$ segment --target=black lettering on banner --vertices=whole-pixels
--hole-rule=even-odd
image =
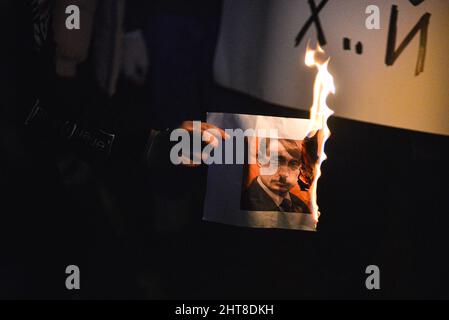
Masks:
[[[412,5],[417,6],[421,4],[421,3],[425,1],[426,0],[409,0],[409,1]]]
[[[308,19],[298,34],[295,40],[295,48],[300,44],[306,33],[312,24],[314,22],[317,30],[317,36],[320,46],[324,46],[327,42],[323,31],[319,17],[320,12],[325,6],[329,0],[324,0],[316,7],[315,0],[309,0],[309,5],[311,9],[312,13],[311,17]]]
[[[392,66],[419,31],[420,33],[420,38],[418,56],[415,72],[416,76],[423,72],[426,53],[428,28],[431,14],[427,13],[424,14],[405,38],[396,50],[395,49],[396,45],[397,29],[398,9],[396,5],[393,5],[391,11],[386,53],[385,62],[387,66]]]

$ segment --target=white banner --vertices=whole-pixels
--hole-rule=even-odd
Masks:
[[[221,34],[215,64],[215,77],[220,85],[244,92],[269,102],[309,111],[312,100],[312,89],[315,73],[304,65],[305,48],[309,38],[315,45],[320,28],[324,51],[331,56],[329,69],[335,78],[337,94],[328,101],[335,110],[337,116],[373,123],[434,133],[449,135],[449,1],[445,0],[368,0],[225,0]],[[303,38],[295,48],[295,40],[302,29],[304,31]],[[368,29],[366,24],[375,28],[378,21],[380,29]],[[315,19],[311,18],[312,10],[316,12]]]

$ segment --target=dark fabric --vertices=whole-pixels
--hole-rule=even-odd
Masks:
[[[149,1],[129,0],[126,2],[125,27],[125,31],[131,31],[142,28],[148,21],[150,15],[156,15],[188,16],[198,18],[203,18],[217,16],[217,10],[221,10],[222,0],[192,0],[188,1],[182,0],[153,0]]]
[[[2,194],[0,205],[0,251],[2,255],[0,261],[0,298],[26,298],[39,297],[44,298],[67,297],[65,288],[62,287],[65,267],[70,263],[70,259],[78,259],[75,236],[80,218],[75,219],[74,212],[68,203],[54,159],[54,148],[48,141],[39,141],[32,135],[28,135],[23,124],[26,116],[39,95],[48,83],[48,70],[51,70],[51,43],[46,42],[42,33],[37,44],[36,39],[32,1],[14,1],[5,0],[0,3],[0,29],[2,41],[2,50],[0,50],[0,68],[1,88],[0,105],[0,187]]]
[[[310,213],[308,208],[306,204],[296,196],[290,192],[290,197],[292,201],[287,204],[283,202],[281,204],[281,208],[277,206],[273,200],[262,188],[257,181],[257,179],[254,179],[247,190],[246,189],[242,197],[242,209],[252,211],[280,211],[291,212],[306,213]]]
[[[144,33],[148,48],[150,69],[148,78],[150,94],[150,105],[152,116],[159,129],[170,127],[176,127],[182,120],[199,120],[205,118],[205,114],[210,104],[210,94],[213,83],[213,62],[218,36],[221,12],[222,1],[216,0],[212,1],[176,1],[172,2],[160,1],[155,1],[153,8],[144,25]]]
[[[284,212],[295,212],[295,210],[293,206],[292,205],[292,201],[285,199],[284,199],[280,205],[279,208]]]

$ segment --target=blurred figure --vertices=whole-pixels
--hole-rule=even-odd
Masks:
[[[7,0],[1,4],[2,12],[11,13],[10,18],[2,21],[5,43],[1,61],[1,77],[4,90],[0,120],[2,137],[0,148],[5,157],[1,158],[1,183],[10,186],[1,210],[7,219],[2,224],[5,243],[11,243],[8,264],[0,266],[1,283],[10,283],[5,292],[14,287],[19,297],[128,298],[171,295],[178,284],[170,282],[172,262],[164,259],[171,256],[170,247],[171,232],[180,228],[179,222],[194,218],[201,213],[203,170],[175,168],[169,161],[169,131],[179,126],[191,131],[191,120],[203,119],[209,89],[212,84],[212,63],[220,16],[221,1],[148,1],[142,2],[118,0],[29,0],[22,3]],[[168,182],[167,175],[179,176],[188,175],[197,187],[192,195],[179,193],[168,201],[161,191]],[[79,264],[85,282],[83,293],[67,292],[63,286],[65,265]],[[64,26],[67,15],[65,9],[69,4],[80,7],[80,30],[69,30]],[[39,268],[32,264],[32,272],[25,269],[36,256],[41,256]],[[153,188],[147,181],[161,181],[160,188]],[[171,214],[173,220],[167,224],[160,219]],[[14,279],[25,279],[22,286],[14,286]],[[159,285],[148,285],[152,278],[160,278]],[[148,249],[152,249],[156,256],[149,256]]]

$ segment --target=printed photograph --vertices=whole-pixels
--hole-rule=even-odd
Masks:
[[[248,153],[248,148],[253,154],[249,154],[248,159],[255,159],[255,161],[247,161],[245,165],[242,182],[241,199],[241,209],[247,211],[272,211],[311,214],[309,188],[313,181],[314,175],[314,165],[317,159],[313,155],[313,139],[297,140],[264,138],[248,138],[246,141],[246,148]],[[249,148],[250,142],[254,144],[254,139],[256,148]]]

